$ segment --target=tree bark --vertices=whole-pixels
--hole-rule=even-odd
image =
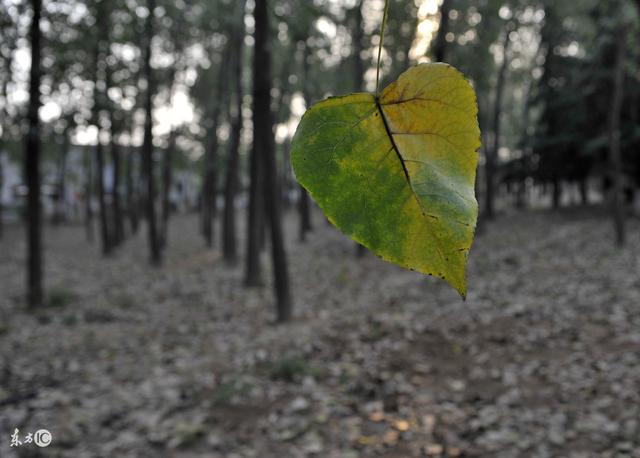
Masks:
[[[134,179],[134,168],[135,164],[134,157],[136,150],[133,145],[129,145],[127,150],[126,167],[126,189],[127,211],[132,234],[137,234],[139,223],[139,202],[137,196],[137,183]]]
[[[101,50],[103,46],[103,41],[100,37],[96,43],[95,54],[95,72],[93,96],[93,122],[97,129],[98,133],[95,150],[96,162],[96,190],[98,194],[98,209],[100,221],[100,239],[102,246],[102,252],[103,256],[109,256],[111,253],[111,239],[109,229],[109,221],[107,215],[107,204],[104,191],[104,150],[100,136],[102,129],[100,123],[100,113],[105,96],[104,92],[100,87],[99,67],[104,61],[104,54]],[[99,15],[105,12],[99,10]]]
[[[281,323],[291,320],[292,308],[287,263],[280,212],[280,200],[278,194],[276,162],[273,147],[274,146],[271,114],[271,59],[269,43],[269,12],[266,0],[256,0],[254,12],[255,26],[255,51],[253,66],[254,87],[253,96],[254,155],[261,161],[264,168],[265,188],[265,197],[270,228],[274,281],[277,305],[277,320]]]
[[[251,150],[250,159],[250,178],[249,201],[247,232],[246,266],[245,277],[245,285],[248,287],[256,287],[261,285],[262,281],[261,276],[260,253],[262,244],[261,240],[263,232],[264,220],[264,211],[262,195],[262,191],[264,188],[263,181],[264,181],[260,158],[257,154],[256,149],[256,143],[255,140]]]
[[[581,205],[586,206],[589,204],[588,193],[589,195],[588,178],[583,178],[578,182],[581,201]]]
[[[312,226],[310,200],[308,193],[303,187],[299,185],[300,196],[299,201],[299,212],[300,216],[299,235],[300,242],[305,242],[307,233],[312,231]],[[308,45],[305,41],[302,66],[303,66],[303,96],[306,108],[311,106],[311,96],[308,79],[310,50]]]
[[[503,43],[503,60],[499,70],[498,74],[492,124],[493,130],[492,140],[490,145],[486,150],[486,172],[485,177],[486,181],[485,208],[485,214],[486,218],[491,219],[495,216],[495,176],[497,156],[499,147],[500,131],[500,119],[503,95],[509,61],[508,56],[510,28],[505,29],[505,35]]]
[[[173,179],[172,173],[173,161],[173,157],[175,153],[176,145],[176,133],[173,129],[170,134],[168,147],[164,152],[163,162],[162,177],[163,186],[162,191],[162,231],[161,242],[164,249],[167,245],[168,237],[168,229],[171,210],[170,192]]]
[[[433,51],[434,62],[445,62],[447,46],[446,36],[449,31],[449,14],[451,10],[452,4],[451,0],[443,0],[440,10],[440,15],[439,26],[435,40]]]
[[[3,198],[4,178],[3,157],[4,159],[3,144],[1,137],[0,139],[0,240],[2,240],[4,233],[4,229],[3,206]]]
[[[42,224],[40,194],[40,127],[38,111],[40,107],[41,55],[41,32],[40,28],[41,8],[41,0],[31,0],[33,13],[30,31],[31,53],[31,62],[29,92],[28,123],[29,128],[26,141],[25,164],[28,188],[27,209],[28,220],[27,289],[27,295],[28,305],[32,308],[41,307],[43,303],[42,270],[43,264],[41,234]]]
[[[552,208],[555,210],[559,209],[561,205],[562,195],[562,183],[559,177],[555,176],[552,179]]]
[[[625,239],[623,189],[623,182],[621,154],[621,139],[620,122],[624,92],[624,68],[626,55],[627,33],[625,26],[620,26],[617,31],[616,44],[616,63],[613,75],[613,92],[611,109],[609,115],[608,144],[609,142],[609,157],[612,174],[612,213],[617,246],[622,247],[625,243]]]
[[[265,209],[263,192],[264,188],[264,175],[261,158],[257,149],[256,132],[254,127],[254,138],[250,154],[249,172],[250,174],[249,205],[247,217],[247,240],[245,279],[245,286],[250,287],[257,287],[262,285],[262,277],[260,259],[261,250],[264,245]],[[253,111],[256,108],[255,99],[253,101]],[[255,96],[255,79],[254,81],[254,98]]]
[[[104,155],[103,146],[99,138],[98,139],[95,150],[96,160],[96,185],[99,209],[100,231],[102,247],[102,255],[107,256],[111,255],[112,248],[108,221],[106,199],[104,185]]]
[[[2,199],[2,193],[4,181],[3,156],[4,158],[3,143],[3,138],[7,136],[9,121],[9,114],[7,110],[6,103],[1,113],[2,115],[1,121],[3,122],[2,129],[2,137],[0,137],[0,239],[2,239],[4,232],[4,220],[3,213],[4,211]],[[2,86],[2,96],[4,100],[7,100],[8,90],[8,85],[12,78],[12,69],[13,53],[10,53],[8,57],[4,62],[4,69],[5,75]]]
[[[225,181],[224,200],[224,211],[222,223],[223,245],[223,257],[226,263],[233,265],[237,262],[236,220],[235,201],[239,184],[239,155],[243,122],[242,106],[243,102],[242,67],[245,32],[244,19],[246,0],[238,0],[237,6],[238,10],[237,17],[237,23],[234,31],[232,47],[231,81],[233,82],[233,99],[234,113],[232,114],[230,143]]]
[[[359,92],[363,90],[364,82],[364,74],[365,70],[362,58],[362,52],[364,48],[363,38],[364,40],[363,16],[362,9],[363,1],[359,0],[356,4],[353,11],[353,24],[352,29],[353,51],[353,88],[354,92]],[[366,253],[366,248],[362,245],[356,242],[356,257],[363,257]]]
[[[145,22],[145,51],[144,70],[147,83],[147,89],[144,102],[145,110],[144,139],[142,148],[143,162],[143,168],[147,191],[145,203],[147,220],[148,237],[148,241],[150,256],[150,264],[153,266],[160,266],[162,262],[161,251],[159,240],[155,206],[156,193],[153,160],[153,120],[152,101],[155,89],[155,84],[153,72],[151,66],[151,45],[154,32],[153,22],[155,6],[156,4],[155,0],[147,0],[147,6],[149,13]]]
[[[100,113],[104,106],[106,95],[106,84],[105,75],[99,76],[106,70],[106,37],[108,37],[108,30],[109,24],[104,7],[104,3],[99,3],[96,12],[96,18],[99,36],[98,36],[95,47],[95,60],[94,91],[93,122],[97,129],[97,141],[95,149],[96,163],[96,186],[99,208],[100,234],[101,238],[102,254],[105,256],[110,256],[112,249],[112,242],[110,234],[104,185],[104,150],[101,139],[102,127],[101,129]]]
[[[218,87],[212,98],[212,104],[211,117],[213,124],[210,130],[205,153],[205,174],[203,182],[202,202],[203,234],[207,247],[211,248],[214,243],[214,226],[213,221],[217,215],[218,161],[218,152],[219,142],[217,134],[222,108],[222,100],[224,99],[228,81],[225,74],[224,70],[226,62],[230,54],[228,45],[222,52],[222,62],[218,74]]]
[[[92,199],[93,191],[92,193],[93,183],[93,169],[92,158],[89,150],[85,150],[85,194],[84,198],[85,212],[85,230],[87,242],[92,243],[94,239]]]
[[[113,210],[112,214],[113,218],[112,224],[113,232],[113,238],[112,242],[114,247],[121,245],[125,238],[124,221],[120,196],[121,157],[120,145],[117,143],[116,138],[118,128],[117,121],[114,111],[114,107],[109,102],[110,118],[111,122],[110,131],[110,148],[113,170],[112,194]],[[110,87],[110,79],[108,85]]]

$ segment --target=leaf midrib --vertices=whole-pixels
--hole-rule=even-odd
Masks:
[[[382,108],[378,97],[374,97],[375,103],[377,108],[380,113],[386,133],[390,140],[393,148],[402,166],[403,171],[409,187],[413,196],[422,210],[424,216],[434,217],[439,220],[438,216],[429,214],[423,203],[416,192],[413,186],[412,181],[405,163],[405,161],[396,143],[391,130],[388,124],[386,117]],[[443,263],[446,263],[446,259],[439,245],[435,243],[435,247]]]
[[[378,97],[374,97],[375,104],[378,111],[382,119],[385,130],[395,152],[397,157],[400,162],[408,184],[410,187],[413,194],[415,195],[415,191],[411,185],[411,180],[403,158],[398,147],[395,142],[393,135],[389,126],[385,115],[383,111]]]

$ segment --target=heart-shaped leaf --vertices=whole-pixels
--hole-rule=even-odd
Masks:
[[[348,235],[384,259],[413,270],[445,279],[464,297],[466,293],[465,267],[477,220],[477,205],[474,188],[480,140],[475,93],[462,74],[448,64],[420,64],[409,69],[385,89],[379,97],[364,93],[330,98],[315,105],[306,112],[293,139],[291,157],[296,178],[310,193],[332,223]]]

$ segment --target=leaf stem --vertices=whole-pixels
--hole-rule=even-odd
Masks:
[[[381,54],[384,38],[387,19],[389,3],[389,0],[385,0],[385,3],[380,36],[378,54],[376,74],[376,88],[375,95],[377,99],[379,91],[379,80],[380,72]]]

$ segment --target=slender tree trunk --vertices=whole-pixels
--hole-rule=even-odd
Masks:
[[[449,31],[449,15],[452,5],[452,0],[443,0],[443,1],[440,7],[440,16],[439,25],[433,49],[433,53],[434,61],[439,62],[445,62],[446,58],[447,44],[446,37]]]
[[[228,46],[223,52],[222,60],[225,64],[221,64],[218,74],[218,85],[216,93],[211,102],[213,105],[211,112],[211,117],[213,125],[210,131],[206,147],[205,158],[205,174],[203,182],[202,202],[203,234],[207,247],[212,247],[214,243],[214,226],[213,221],[217,215],[218,162],[218,152],[219,142],[217,134],[223,102],[225,96],[228,80],[224,71],[224,66],[230,55]]]
[[[562,183],[558,176],[554,176],[552,179],[552,208],[555,210],[559,209],[561,205],[562,195]]]
[[[131,233],[135,235],[137,233],[139,224],[139,204],[137,196],[137,183],[134,179],[134,167],[135,163],[134,158],[136,150],[133,145],[129,145],[127,150],[126,167],[126,188],[127,210],[131,228]]]
[[[119,246],[123,242],[125,237],[124,224],[124,220],[122,212],[122,206],[120,196],[121,159],[120,145],[116,142],[116,122],[112,107],[110,107],[111,113],[111,135],[110,146],[113,170],[112,192],[113,212],[113,246]]]
[[[217,205],[217,172],[216,167],[218,142],[216,130],[217,130],[217,122],[216,122],[211,134],[205,158],[205,176],[203,181],[202,204],[202,214],[203,234],[207,248],[211,248],[214,243],[214,226],[213,221],[216,215]]]
[[[205,157],[205,174],[203,182],[202,199],[201,203],[202,207],[202,233],[207,247],[210,248],[213,246],[214,238],[213,228],[214,210],[214,205],[216,204],[215,189],[215,170],[214,162],[209,149],[208,150]]]
[[[87,241],[91,244],[94,239],[93,216],[92,202],[93,174],[92,156],[89,150],[85,150],[85,195],[84,199],[85,211],[85,230]]]
[[[40,64],[41,42],[40,20],[41,16],[41,0],[31,0],[33,13],[30,31],[31,53],[31,67],[30,71],[28,121],[29,127],[27,135],[25,156],[27,160],[25,164],[28,188],[27,211],[28,218],[27,293],[28,304],[32,308],[43,306],[42,268],[43,268],[41,233],[42,226],[40,192],[40,127],[38,111],[40,107],[40,92],[41,70]]]
[[[495,204],[495,189],[496,191],[495,178],[496,165],[500,136],[500,120],[502,101],[506,78],[506,74],[509,62],[508,56],[510,28],[507,28],[503,44],[503,61],[499,69],[496,87],[496,91],[493,115],[493,123],[492,121],[493,132],[491,145],[486,150],[486,185],[485,208],[485,214],[488,219],[492,219],[495,215],[494,202]]]
[[[525,179],[517,180],[516,187],[517,185],[516,194],[516,208],[520,210],[525,208],[526,185]]]
[[[588,178],[581,178],[578,184],[581,199],[581,203],[584,207],[585,206],[589,204],[588,193]]]
[[[172,174],[173,157],[175,153],[176,145],[176,132],[172,131],[170,134],[168,148],[164,151],[162,177],[163,184],[162,193],[162,232],[161,241],[163,248],[166,247],[168,239],[168,230],[171,208],[170,193],[173,179]]]
[[[3,143],[0,137],[0,240],[3,238],[4,232],[3,204],[4,175],[4,164],[3,159],[4,161]]]
[[[106,94],[106,84],[104,69],[101,72],[101,66],[106,65],[107,43],[109,20],[105,10],[105,3],[99,3],[97,7],[96,16],[99,35],[95,47],[95,60],[93,122],[96,127],[98,132],[95,150],[96,162],[96,189],[98,198],[100,230],[102,253],[105,256],[110,256],[112,249],[112,244],[105,193],[104,180],[104,148],[100,137],[102,130],[100,119],[100,113],[105,104]],[[105,82],[101,87],[100,82]]]
[[[609,156],[612,174],[612,213],[616,237],[616,242],[617,246],[622,247],[625,242],[623,189],[622,161],[621,160],[621,139],[620,122],[624,92],[624,69],[626,53],[627,32],[625,26],[620,26],[617,32],[616,47],[617,52],[615,69],[613,75],[613,96],[611,109],[609,115],[609,131],[608,135],[609,149]]]
[[[310,205],[310,199],[308,194],[306,190],[300,185],[300,194],[299,205],[300,221],[299,238],[301,242],[305,242],[307,233],[312,231],[312,227]]]
[[[261,160],[256,150],[256,144],[255,140],[251,150],[250,159],[250,179],[247,238],[245,285],[249,287],[256,287],[262,284],[260,259],[261,245],[261,238],[263,233],[264,219],[264,211],[262,191],[264,188]]]
[[[113,172],[113,212],[114,242],[117,247],[125,240],[124,220],[122,208],[120,192],[121,162],[121,158],[120,145],[118,145],[112,141],[112,148],[111,152],[112,156]]]
[[[168,241],[169,223],[171,211],[171,202],[170,200],[173,177],[173,159],[176,153],[176,140],[177,134],[176,129],[172,127],[169,137],[168,146],[163,155],[162,178],[162,198],[161,229],[161,244],[164,249]],[[176,83],[177,68],[173,67],[171,74],[170,99],[172,100],[175,93]]]
[[[96,186],[98,198],[99,209],[100,229],[102,248],[102,252],[104,256],[110,256],[112,249],[107,211],[108,212],[106,201],[104,182],[104,155],[103,146],[99,138],[95,148],[97,172],[96,173]]]
[[[353,14],[352,38],[354,44],[352,57],[353,59],[353,88],[354,92],[358,92],[362,91],[364,84],[364,75],[365,71],[362,56],[362,52],[364,48],[364,41],[363,15],[362,11],[363,1],[359,0],[354,7]],[[366,253],[366,249],[363,245],[356,243],[356,257],[363,257]]]
[[[255,44],[253,70],[254,83],[253,100],[254,153],[262,163],[264,170],[265,197],[270,227],[274,280],[277,305],[277,322],[285,322],[291,319],[292,309],[286,256],[280,211],[280,200],[278,194],[276,162],[273,147],[274,146],[271,115],[271,59],[269,43],[269,12],[267,0],[256,0],[254,12],[255,28]]]
[[[237,260],[236,220],[235,201],[239,184],[239,154],[243,124],[242,104],[243,100],[242,69],[242,62],[245,32],[244,19],[246,0],[238,0],[237,5],[238,10],[236,27],[234,31],[231,76],[231,80],[234,85],[233,92],[233,101],[234,111],[232,115],[229,153],[225,180],[224,213],[222,222],[223,244],[223,252],[224,260],[229,264],[235,264]]]
[[[125,238],[124,227],[124,221],[120,196],[120,179],[121,175],[120,156],[120,146],[117,142],[117,136],[119,128],[119,120],[114,105],[105,94],[105,106],[108,110],[110,123],[110,141],[109,146],[111,155],[113,176],[112,185],[112,219],[111,226],[112,230],[111,239],[111,244],[113,248],[121,245]],[[104,52],[105,66],[105,80],[106,92],[112,85],[112,71],[106,59],[110,55],[108,43],[110,39],[108,30],[104,33],[107,38],[107,45]]]
[[[2,239],[4,232],[4,211],[2,198],[2,194],[4,183],[4,154],[3,147],[6,142],[4,142],[2,137],[0,137],[0,239]],[[5,75],[2,86],[2,96],[4,100],[7,100],[8,89],[8,85],[12,78],[12,69],[13,55],[11,52],[9,56],[4,62],[5,68]],[[0,119],[3,123],[2,130],[2,135],[3,137],[7,135],[9,114],[5,105],[1,112],[2,118]]]
[[[255,125],[254,127],[254,140],[250,154],[250,161],[249,168],[250,178],[248,218],[247,227],[247,238],[245,284],[248,287],[257,287],[262,285],[262,279],[260,257],[264,239],[265,215],[264,206],[264,175],[261,158],[257,149],[258,140],[256,137]],[[255,99],[253,109],[255,110]]]
[[[150,264],[153,266],[160,266],[162,262],[161,251],[159,240],[155,204],[156,194],[153,161],[153,135],[152,131],[153,125],[152,99],[155,91],[155,84],[153,72],[151,66],[151,44],[154,32],[153,23],[154,13],[156,4],[155,0],[147,0],[147,5],[149,12],[145,24],[145,53],[144,70],[147,83],[147,90],[145,96],[145,112],[144,137],[142,150],[143,160],[143,168],[147,190],[145,203],[146,211],[148,235],[148,240],[150,255]]]
[[[300,217],[299,234],[299,238],[301,242],[305,242],[307,233],[312,231],[311,209],[309,196],[306,190],[300,184],[299,187],[300,196],[298,204]],[[303,96],[306,107],[311,107],[311,102],[310,85],[308,80],[310,51],[309,46],[305,43],[302,66],[303,68]],[[357,27],[360,32],[358,33],[362,33],[361,27]]]

